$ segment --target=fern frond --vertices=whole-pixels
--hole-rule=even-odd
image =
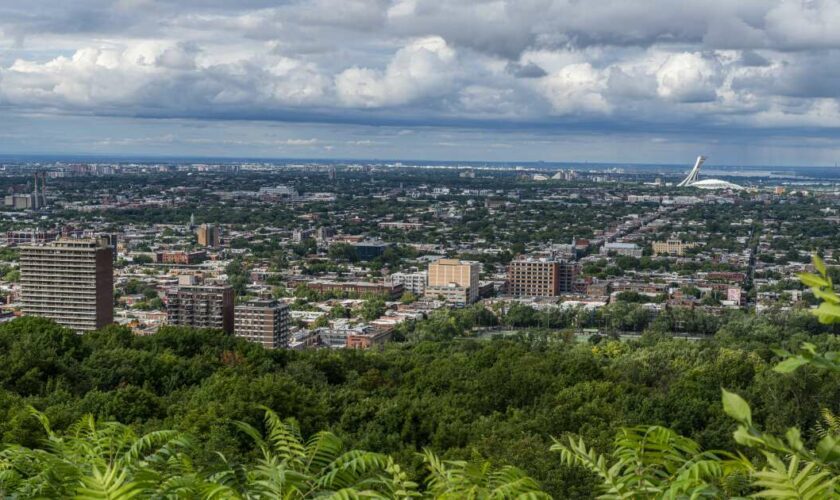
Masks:
[[[135,440],[122,457],[119,463],[123,465],[134,464],[146,453],[151,452],[154,448],[166,445],[174,446],[187,445],[188,443],[178,431],[166,430],[161,430],[149,433]]]
[[[305,451],[299,429],[292,421],[285,422],[272,410],[266,408],[264,418],[267,431],[266,436],[268,441],[271,445],[271,451],[285,460],[295,460],[297,461],[305,459]]]
[[[269,460],[264,460],[251,472],[251,485],[253,490],[270,498],[283,498],[292,495],[302,497],[306,491],[310,490],[313,480],[312,476],[288,468],[286,463],[273,458]]]
[[[787,465],[775,454],[764,452],[767,459],[767,467],[755,473],[754,485],[762,490],[753,495],[760,498],[775,498],[813,500],[832,497],[836,492],[837,478],[827,471],[821,470],[813,462],[802,463],[798,456],[791,456]]]
[[[628,492],[625,482],[622,478],[624,464],[618,463],[612,467],[608,467],[606,458],[591,448],[588,448],[581,437],[576,441],[570,435],[566,444],[554,439],[554,444],[550,447],[551,451],[559,452],[563,463],[572,466],[582,466],[597,475],[603,480],[606,498],[624,498]]]
[[[820,413],[821,415],[821,421],[818,421],[815,426],[818,434],[822,437],[830,435],[840,435],[840,417],[827,408],[822,408]]]
[[[127,500],[144,494],[144,489],[142,485],[127,480],[128,472],[124,469],[120,470],[115,467],[108,467],[104,471],[94,468],[91,475],[82,478],[82,484],[76,491],[75,500]]]
[[[315,434],[307,441],[305,448],[305,453],[306,459],[305,470],[312,470],[319,471],[324,469],[330,465],[343,451],[343,444],[340,438],[330,432],[323,431]]]
[[[348,488],[357,484],[368,474],[384,471],[388,464],[386,455],[358,450],[353,450],[344,453],[338,457],[324,469],[322,474],[317,480],[318,486],[331,489],[339,489]]]

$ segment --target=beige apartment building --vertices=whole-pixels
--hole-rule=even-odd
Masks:
[[[426,296],[444,296],[448,302],[455,303],[462,305],[470,304],[478,300],[479,294],[479,285],[480,263],[471,261],[463,261],[455,259],[439,259],[428,266],[428,285],[425,290]]]
[[[269,299],[257,299],[236,306],[234,317],[235,328],[234,330],[235,336],[260,344],[264,347],[269,349],[284,348],[288,346],[290,334],[290,315],[288,305]]]
[[[99,329],[113,322],[113,267],[112,250],[107,241],[95,238],[81,239],[62,238],[42,245],[20,246],[20,265],[23,314],[48,318],[79,333]]]

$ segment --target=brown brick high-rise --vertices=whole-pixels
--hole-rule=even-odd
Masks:
[[[181,285],[166,292],[167,304],[167,320],[170,325],[220,329],[228,333],[234,333],[234,297],[231,286],[207,285]]]
[[[265,347],[270,349],[287,347],[290,333],[290,317],[288,305],[273,300],[259,299],[235,306],[235,335],[253,342],[259,343]]]
[[[508,267],[508,294],[515,297],[551,297],[572,291],[574,281],[577,275],[577,267],[575,263],[557,260],[530,258],[523,257],[511,261]]]

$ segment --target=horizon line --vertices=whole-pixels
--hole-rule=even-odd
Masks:
[[[80,160],[89,159],[107,159],[128,162],[132,161],[144,163],[158,161],[195,161],[199,160],[226,163],[254,161],[267,162],[332,162],[421,163],[429,164],[440,163],[449,165],[454,164],[462,164],[467,167],[482,163],[496,165],[555,165],[559,166],[566,165],[583,166],[587,165],[600,166],[652,166],[675,167],[685,166],[687,170],[691,168],[692,162],[661,163],[657,162],[578,161],[570,160],[525,160],[521,161],[467,160],[445,160],[382,158],[301,157],[245,156],[241,155],[223,156],[216,155],[210,156],[181,154],[170,155],[95,153],[0,153],[0,160],[23,159],[48,159],[59,162],[63,158]],[[777,165],[755,164],[713,164],[706,163],[705,166],[715,168],[727,167],[744,168],[793,168],[837,168],[838,164]]]

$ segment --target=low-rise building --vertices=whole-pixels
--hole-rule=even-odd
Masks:
[[[427,271],[419,271],[410,273],[398,272],[390,275],[390,282],[393,284],[402,284],[405,290],[419,296],[424,294],[427,280]]]
[[[6,243],[9,246],[13,246],[25,244],[44,244],[58,239],[59,235],[56,231],[45,231],[37,229],[33,230],[6,231],[5,235]]]
[[[612,253],[619,255],[640,258],[644,251],[637,245],[633,243],[615,242],[610,243],[606,243],[601,247],[600,252],[601,255],[608,255]]]
[[[351,294],[362,296],[370,294],[375,295],[383,295],[391,300],[395,300],[402,296],[405,290],[402,284],[385,283],[363,282],[356,281],[352,282],[342,282],[322,280],[308,281],[304,284],[311,289],[320,292],[329,292]]]
[[[448,305],[459,307],[463,307],[472,303],[470,288],[460,286],[452,282],[451,284],[442,286],[428,286],[425,290],[425,296],[445,301]]]
[[[367,261],[372,260],[383,255],[385,251],[390,245],[387,243],[377,240],[366,240],[350,244],[355,248],[357,255],[360,260]]]
[[[202,250],[203,251],[160,251],[155,253],[155,262],[160,263],[167,264],[190,265],[197,264],[207,259],[207,252]]]
[[[387,221],[385,222],[381,222],[377,225],[381,228],[386,229],[394,229],[407,231],[418,230],[422,229],[426,226],[424,224],[415,222],[401,222]]]
[[[353,349],[366,349],[383,344],[392,338],[393,330],[373,330],[368,332],[358,333],[356,332],[348,333],[346,337],[346,347]]]
[[[657,241],[652,243],[652,247],[654,255],[664,254],[678,256],[683,256],[688,249],[693,248],[698,244],[691,242],[686,242],[670,239],[665,241]]]

